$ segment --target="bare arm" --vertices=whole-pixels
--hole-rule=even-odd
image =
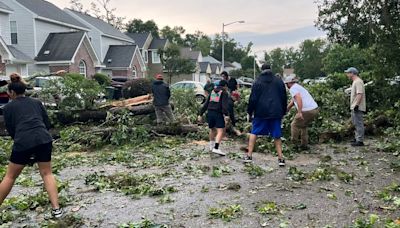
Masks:
[[[357,106],[361,104],[359,103],[361,103],[363,94],[362,93],[358,93],[356,96],[355,101],[355,103]]]
[[[290,110],[294,105],[294,101],[293,98],[287,107],[287,112],[291,111]]]
[[[302,104],[302,99],[300,93],[299,93],[295,95],[294,98],[296,100],[297,106],[297,110],[298,108],[297,112],[299,113],[302,113],[303,103]]]

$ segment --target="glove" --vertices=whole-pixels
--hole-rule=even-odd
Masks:
[[[354,111],[359,111],[359,106],[357,105],[354,107]]]

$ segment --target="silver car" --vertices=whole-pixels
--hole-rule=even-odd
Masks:
[[[206,93],[204,89],[204,84],[200,82],[192,81],[183,81],[173,84],[171,87],[172,90],[177,89],[194,90],[194,91],[196,95],[196,101],[201,104],[205,102],[206,98]]]

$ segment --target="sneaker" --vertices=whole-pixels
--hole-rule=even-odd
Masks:
[[[226,154],[219,149],[214,149],[216,148],[212,149],[212,153],[214,153],[222,156],[226,156]]]
[[[359,141],[354,141],[356,142],[351,143],[351,146],[356,147],[360,147],[364,146],[364,143]]]
[[[60,218],[62,217],[64,213],[62,209],[60,208],[56,209],[53,209],[52,212],[52,216],[55,218]]]
[[[278,159],[278,164],[280,167],[284,167],[285,165],[285,160],[283,159]]]
[[[252,158],[253,157],[246,154],[244,157],[243,162],[246,163],[252,163],[253,162]]]

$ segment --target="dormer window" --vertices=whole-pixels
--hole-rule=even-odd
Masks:
[[[49,55],[50,54],[50,50],[46,50],[45,52],[44,50],[44,55]]]

